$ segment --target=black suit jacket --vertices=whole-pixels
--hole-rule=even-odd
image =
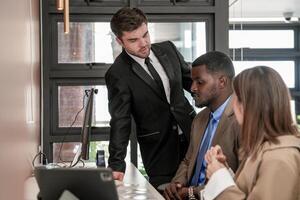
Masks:
[[[164,42],[151,45],[151,49],[162,65],[169,79],[171,91],[170,96],[170,103],[162,96],[158,87],[148,73],[124,51],[120,54],[105,75],[106,84],[108,89],[109,111],[111,116],[110,127],[111,125],[109,151],[109,166],[115,171],[125,171],[125,164],[124,160],[131,130],[131,117],[133,117],[136,124],[137,139],[139,143],[142,157],[145,169],[149,177],[162,176],[172,176],[174,175],[181,160],[180,156],[180,145],[177,127],[177,123],[184,133],[184,137],[188,140],[192,121],[195,115],[195,111],[184,96],[183,88],[189,91],[192,82],[190,76],[190,68],[176,48],[171,42]]]

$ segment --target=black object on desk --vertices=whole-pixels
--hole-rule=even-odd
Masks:
[[[97,150],[96,159],[96,163],[97,167],[106,167],[105,162],[105,157],[104,153],[105,154],[104,150]]]
[[[105,168],[51,168],[44,166],[36,167],[34,171],[35,176],[40,189],[40,196],[42,200],[51,200],[58,199],[65,190],[69,191],[76,196],[79,200],[118,200],[118,197],[115,184],[112,175],[112,170]]]

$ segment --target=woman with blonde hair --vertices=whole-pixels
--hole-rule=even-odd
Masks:
[[[291,115],[289,91],[279,74],[271,68],[263,66],[258,66],[241,72],[234,80],[233,85],[234,92],[233,99],[233,104],[234,112],[238,122],[242,126],[241,141],[241,156],[243,160],[233,179],[229,169],[226,166],[225,158],[219,146],[213,147],[207,152],[205,157],[208,164],[206,174],[209,180],[204,190],[202,190],[200,195],[203,199],[208,200],[214,199],[221,200],[240,200],[244,199],[259,200],[300,200],[300,140],[299,133]]]

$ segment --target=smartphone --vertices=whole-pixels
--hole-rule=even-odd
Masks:
[[[96,165],[99,167],[106,167],[105,160],[105,154],[104,150],[97,150],[96,159]]]

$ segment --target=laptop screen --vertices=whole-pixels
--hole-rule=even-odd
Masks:
[[[81,200],[118,200],[118,197],[115,184],[113,179],[111,170],[106,168],[48,168],[44,166],[36,167],[34,171],[35,176],[40,189],[40,196],[42,200],[55,200],[59,199],[64,191],[68,191],[72,193],[75,197]]]

